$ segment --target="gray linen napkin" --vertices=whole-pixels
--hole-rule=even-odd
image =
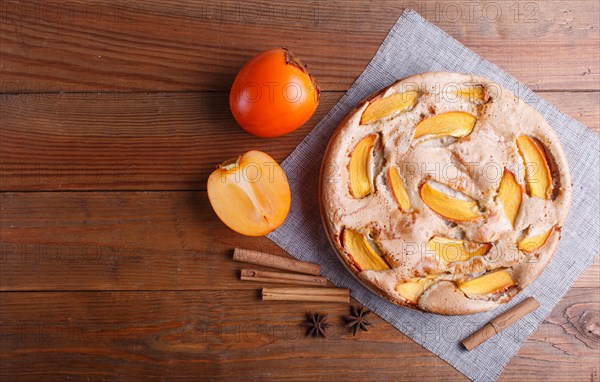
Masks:
[[[289,178],[293,195],[291,212],[283,225],[267,237],[296,258],[321,264],[322,274],[338,286],[349,288],[353,297],[405,334],[446,361],[470,379],[480,381],[495,380],[526,339],[547,316],[577,278],[594,259],[600,246],[600,221],[598,210],[600,203],[599,158],[600,140],[598,136],[580,123],[565,115],[499,68],[483,59],[413,11],[407,10],[400,17],[368,66],[344,96],[282,164]],[[509,304],[489,312],[466,316],[448,317],[420,312],[398,307],[375,295],[359,284],[340,262],[328,243],[319,214],[318,191],[318,175],[323,154],[331,135],[343,117],[364,97],[400,78],[427,71],[452,71],[477,74],[488,78],[509,89],[536,108],[548,121],[558,134],[569,161],[574,187],[573,201],[557,252],[542,275]],[[541,304],[540,308],[497,336],[470,352],[463,349],[460,341],[494,317],[523,300],[526,296],[534,296]]]

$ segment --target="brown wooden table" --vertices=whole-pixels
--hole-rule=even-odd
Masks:
[[[268,239],[243,237],[227,229],[212,212],[205,191],[206,178],[217,163],[250,149],[262,149],[282,161],[344,93],[370,60],[405,5],[413,8],[469,47],[518,78],[574,118],[598,132],[600,92],[600,6],[596,0],[461,2],[281,1],[275,4],[252,1],[182,1],[176,6],[163,1],[1,1],[1,85],[0,174],[1,185],[0,338],[2,380],[129,381],[143,379],[170,380],[464,380],[461,374],[375,316],[373,329],[354,338],[343,328],[340,316],[349,311],[346,304],[266,303],[259,301],[257,284],[237,281],[240,265],[230,260],[233,247],[238,246],[282,254]],[[248,135],[237,126],[229,112],[227,98],[234,75],[244,62],[259,51],[287,45],[308,64],[324,89],[318,112],[304,127],[285,137],[266,140]],[[502,380],[598,380],[600,276],[598,261],[582,276],[503,372]],[[323,341],[304,337],[299,325],[309,308],[329,312],[334,334]]]

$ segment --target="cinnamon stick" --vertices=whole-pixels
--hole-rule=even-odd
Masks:
[[[283,257],[246,249],[235,248],[233,256],[233,260],[244,262],[280,269],[318,276],[320,275],[320,266],[316,264]]]
[[[298,274],[279,272],[263,271],[251,269],[241,269],[240,280],[277,283],[281,283],[301,285],[326,286],[327,284],[327,279],[323,277],[310,275]]]
[[[349,293],[348,289],[338,288],[313,288],[292,287],[288,288],[262,288],[262,297],[263,301],[299,301],[322,302],[349,302]]]
[[[534,297],[528,297],[518,305],[494,318],[480,329],[462,341],[463,346],[469,351],[480,345],[480,344],[493,337],[499,333],[539,307],[539,303]]]

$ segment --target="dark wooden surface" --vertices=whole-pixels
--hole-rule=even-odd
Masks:
[[[6,1],[0,2],[0,257],[0,371],[2,381],[58,380],[125,381],[145,379],[166,380],[465,380],[461,374],[375,316],[373,330],[354,338],[344,330],[340,318],[349,308],[345,304],[264,303],[259,300],[256,284],[237,281],[239,266],[230,259],[236,245],[278,254],[284,253],[266,238],[243,237],[228,230],[213,214],[205,193],[206,178],[217,163],[250,149],[262,149],[282,161],[335,103],[365,67],[405,5],[414,8],[445,31],[530,86],[562,110],[593,129],[600,131],[600,7],[597,1],[398,2],[316,2],[288,1],[271,4],[252,1],[233,2],[182,1],[176,6],[160,1]],[[252,137],[236,126],[227,107],[227,91],[238,68],[256,52],[276,46],[288,46],[307,62],[325,90],[317,113],[304,127],[285,137],[267,140]],[[596,260],[506,367],[501,380],[599,380],[600,265]],[[299,324],[310,308],[329,312],[335,327],[327,340],[304,339]]]

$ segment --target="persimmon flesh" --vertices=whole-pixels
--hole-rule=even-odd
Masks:
[[[235,78],[230,94],[230,106],[233,116],[241,127],[251,134],[264,138],[281,136],[295,130],[304,124],[316,111],[319,101],[319,89],[314,79],[309,73],[306,66],[301,62],[285,48],[264,51],[251,59],[244,65]]]
[[[216,214],[231,229],[239,233],[250,236],[262,236],[274,230],[283,223],[289,211],[291,202],[291,194],[288,181],[284,172],[277,162],[266,153],[259,151],[250,151],[235,159],[222,163],[208,178],[207,189],[210,202]]]

